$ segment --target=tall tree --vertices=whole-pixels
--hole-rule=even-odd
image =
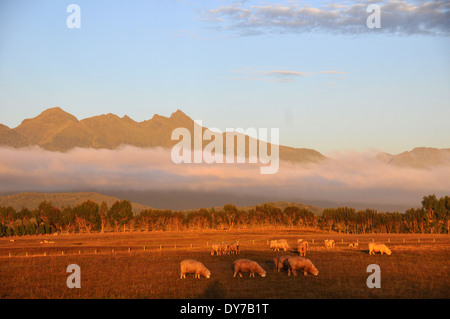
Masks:
[[[125,233],[127,224],[133,217],[132,206],[130,201],[126,200],[122,200],[120,201],[116,201],[111,207],[108,213],[109,220],[111,220],[114,224],[116,228],[116,231],[118,231],[119,226],[123,226],[123,230]]]
[[[102,201],[102,202],[99,209],[100,223],[100,228],[101,233],[104,233],[105,229],[106,226],[108,221],[107,217],[108,213],[108,206],[106,202],[104,201]]]
[[[90,200],[88,200],[78,205],[73,209],[75,217],[75,223],[78,225],[79,229],[85,229],[89,234],[92,230],[96,230],[100,228],[100,219],[99,208],[98,204]]]

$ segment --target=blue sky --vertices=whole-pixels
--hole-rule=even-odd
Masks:
[[[205,126],[221,128],[280,127],[280,144],[296,147],[313,148],[325,154],[335,150],[379,150],[396,153],[422,146],[450,148],[450,77],[449,4],[445,1],[379,1],[381,8],[381,29],[369,29],[365,26],[367,1],[328,2],[324,1],[228,1],[222,0],[188,1],[163,0],[157,1],[41,1],[3,0],[0,5],[0,123],[14,128],[25,118],[34,117],[47,108],[58,106],[80,119],[104,113],[126,114],[138,122],[148,119],[156,113],[167,116],[179,108],[194,119],[202,120]],[[66,7],[73,2],[81,7],[81,29],[68,29]]]

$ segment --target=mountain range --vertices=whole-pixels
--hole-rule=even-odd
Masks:
[[[155,147],[171,148],[179,142],[171,139],[172,130],[182,127],[194,133],[194,126],[199,125],[179,109],[168,118],[155,114],[151,119],[139,123],[126,116],[122,117],[112,114],[100,115],[80,120],[58,107],[45,110],[36,117],[23,120],[19,126],[12,129],[2,125],[0,129],[0,145],[8,146],[16,148],[36,145],[47,150],[64,152],[76,147],[100,149],[114,149],[122,145],[129,145],[148,148]],[[317,162],[326,158],[322,154],[315,150],[304,148],[295,148],[279,145],[280,159],[297,162]],[[246,155],[248,156],[248,145],[251,137],[246,136]],[[226,151],[225,134],[223,132],[224,152]],[[211,141],[203,141],[203,147],[207,145]],[[202,127],[200,132],[204,132],[207,128]],[[191,140],[195,137],[191,132]]]
[[[193,141],[194,126],[199,125],[179,109],[168,117],[155,114],[151,119],[140,122],[135,121],[126,115],[122,117],[109,113],[80,120],[58,107],[54,107],[46,110],[34,118],[23,120],[21,124],[15,128],[10,128],[0,123],[0,146],[6,146],[17,148],[32,146],[38,146],[46,150],[64,152],[74,148],[114,149],[122,145],[131,145],[137,147],[149,148],[156,147],[171,148],[179,142],[171,139],[172,131],[176,128],[183,127],[189,129]],[[381,152],[375,157],[382,162],[397,166],[405,166],[423,169],[441,165],[450,165],[450,149],[444,149],[417,147],[410,151],[406,151],[395,155]],[[279,145],[280,160],[305,163],[312,162],[319,162],[327,158],[316,150],[305,148],[296,148]],[[248,156],[249,144],[252,137],[246,136],[246,156]],[[223,133],[223,152],[226,153],[226,133]],[[203,141],[204,148],[211,141]],[[208,128],[202,127],[200,127],[202,133]]]

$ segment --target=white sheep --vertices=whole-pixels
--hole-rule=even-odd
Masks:
[[[185,274],[189,273],[193,273],[195,274],[195,278],[200,278],[201,274],[202,275],[207,278],[210,278],[211,274],[211,273],[204,265],[204,264],[198,261],[191,259],[185,259],[187,260],[183,260],[180,264],[181,271],[180,278],[186,278]]]

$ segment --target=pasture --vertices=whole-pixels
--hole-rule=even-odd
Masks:
[[[0,298],[153,298],[188,299],[192,298],[257,299],[280,298],[298,299],[315,298],[448,298],[450,294],[450,235],[397,234],[373,234],[359,235],[333,234],[292,230],[236,230],[232,231],[109,233],[101,234],[76,234],[53,236],[27,236],[14,239],[14,243],[8,238],[0,238]],[[278,255],[297,255],[296,246],[299,237],[310,243],[306,256],[319,270],[318,276],[308,275],[288,276],[286,272],[274,272],[273,258]],[[249,278],[248,274],[233,279],[232,262],[240,257],[257,261],[267,272],[267,277]],[[201,261],[212,273],[211,278],[194,279],[194,275],[187,275],[185,279],[180,279],[180,261],[187,258]],[[240,255],[210,256],[211,244],[216,242],[240,240]],[[81,269],[81,289],[69,289],[66,285],[67,274],[66,269],[69,264],[78,264]],[[381,289],[370,289],[366,286],[367,270],[369,264],[378,264],[381,269]],[[392,251],[392,256],[368,255],[368,242],[384,242]],[[293,250],[286,252],[274,252],[269,249],[268,240],[286,238]],[[336,247],[328,250],[324,245],[324,239],[335,239]],[[348,243],[359,242],[359,248],[349,248]],[[40,243],[46,240],[55,243]]]

